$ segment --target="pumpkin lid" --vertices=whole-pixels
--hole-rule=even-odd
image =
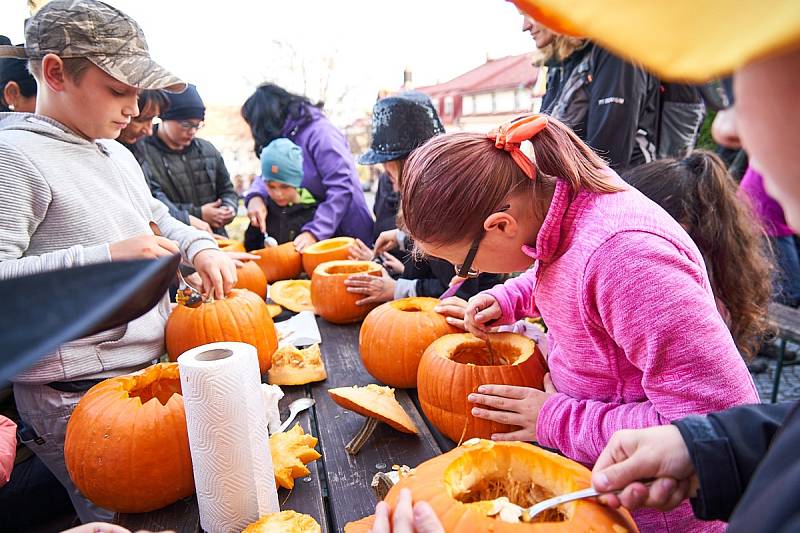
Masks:
[[[309,311],[313,312],[314,308],[311,302],[311,280],[284,280],[282,281],[277,281],[270,286],[269,291],[269,298],[274,302],[294,312]]]
[[[357,386],[329,389],[328,393],[336,403],[347,409],[367,417],[376,419],[386,423],[398,430],[407,433],[418,433],[416,426],[395,397],[394,389],[389,387],[371,384],[361,387]]]
[[[337,237],[328,239],[317,242],[305,248],[302,253],[309,255],[327,253],[337,250],[348,248],[355,242],[355,239],[351,237]]]
[[[329,276],[340,275],[349,276],[355,274],[376,274],[381,272],[381,266],[372,261],[340,260],[323,262],[314,269],[313,276]]]
[[[270,513],[263,516],[257,521],[248,525],[241,533],[272,533],[278,531],[286,533],[321,533],[321,528],[314,518],[306,514],[298,513],[292,510],[287,510],[279,512]]]
[[[300,385],[325,380],[327,376],[318,343],[301,350],[291,345],[283,346],[272,354],[272,365],[269,370],[268,380],[270,384],[283,385]]]

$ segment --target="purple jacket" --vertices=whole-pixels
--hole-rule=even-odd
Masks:
[[[365,200],[346,138],[324,115],[318,108],[311,107],[312,121],[304,126],[298,127],[297,121],[289,118],[280,135],[290,139],[302,149],[304,178],[301,186],[311,192],[320,202],[313,219],[302,227],[303,231],[309,231],[319,240],[337,236],[357,237],[369,245],[372,244],[373,219]],[[263,179],[255,179],[245,198],[246,205],[255,194],[266,200],[267,192]]]

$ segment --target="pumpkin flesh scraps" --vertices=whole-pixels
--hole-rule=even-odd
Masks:
[[[555,496],[552,492],[543,487],[535,485],[532,481],[521,481],[510,479],[510,472],[505,478],[483,479],[478,484],[471,487],[463,494],[454,496],[457,500],[477,508],[488,516],[492,516],[505,522],[512,523],[517,523],[521,522],[522,511],[535,504]],[[567,518],[557,507],[538,514],[534,519],[532,523],[551,522],[562,522]]]
[[[302,428],[298,423],[291,430],[271,435],[269,439],[276,485],[291,490],[294,485],[294,479],[306,476],[311,472],[305,465],[321,457],[322,455],[313,448],[317,445],[318,439],[309,434],[305,434]]]
[[[241,533],[273,533],[277,532],[288,533],[321,533],[321,528],[314,518],[305,514],[298,513],[292,510],[287,510],[279,512],[270,513],[263,516],[257,521],[248,525]]]
[[[279,349],[272,355],[272,364],[268,376],[268,383],[276,385],[302,385],[313,382],[326,380],[327,374],[321,356],[319,345],[315,344],[302,350],[290,345]]]
[[[169,400],[174,394],[181,395],[181,385],[179,379],[161,379],[155,380],[148,383],[140,383],[138,380],[134,388],[128,391],[130,398],[139,398],[142,405],[154,398],[162,405],[166,405]]]
[[[270,286],[269,297],[274,303],[279,305],[294,312],[309,311],[314,311],[311,301],[311,280],[285,280],[275,282]]]

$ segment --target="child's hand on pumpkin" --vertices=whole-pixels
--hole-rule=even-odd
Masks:
[[[236,266],[227,253],[217,249],[206,249],[197,253],[193,259],[193,264],[202,281],[202,290],[203,296],[207,298],[211,295],[216,299],[221,300],[231,291],[236,284],[237,280]]]
[[[452,325],[461,329],[465,329],[464,320],[465,312],[467,308],[467,302],[461,298],[456,296],[443,299],[433,310],[445,317],[447,322]]]
[[[478,405],[491,406],[492,410],[474,406],[471,411],[473,416],[487,420],[520,427],[521,429],[512,432],[493,434],[491,438],[498,441],[537,441],[537,424],[539,413],[546,400],[552,395],[557,393],[548,373],[544,377],[544,391],[528,387],[524,387],[504,385],[483,385],[478,388],[478,393],[468,394],[468,401]]]
[[[308,231],[304,231],[295,238],[293,242],[295,248],[297,252],[303,252],[304,249],[313,244],[318,242],[316,238],[313,234]]]
[[[348,292],[367,296],[356,302],[356,305],[366,305],[374,303],[382,303],[390,301],[394,299],[394,295],[396,283],[388,274],[385,269],[381,269],[382,275],[379,277],[367,274],[355,274],[348,277],[344,282]]]
[[[471,298],[468,302],[464,315],[464,326],[467,331],[482,339],[486,339],[486,333],[491,329],[487,324],[502,317],[502,311],[499,304],[495,298],[487,293],[479,293]]]
[[[383,501],[376,505],[375,520],[370,533],[444,533],[443,526],[434,511],[427,502],[418,502],[412,506],[412,500],[411,491],[407,489],[402,489],[400,494],[390,522],[389,515],[389,506]]]
[[[356,239],[353,244],[349,247],[348,251],[350,260],[355,260],[370,261],[373,257],[373,253],[371,249],[363,243],[360,239]]]
[[[398,234],[399,230],[397,229],[382,231],[376,240],[373,252],[375,256],[379,256],[386,252],[396,248],[399,246]]]

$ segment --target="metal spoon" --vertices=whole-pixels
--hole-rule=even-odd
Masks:
[[[203,298],[201,293],[191,285],[187,283],[182,274],[179,266],[177,273],[179,284],[178,292],[176,296],[176,300],[185,306],[191,308],[195,308],[199,306],[203,303]],[[149,225],[155,236],[162,236],[160,229],[155,221],[150,221]]]
[[[544,511],[571,501],[599,496],[599,495],[604,494],[592,487],[554,497],[545,500],[523,510],[522,518],[523,522],[531,522],[533,518]],[[643,483],[649,487],[655,481],[651,479]],[[610,491],[615,494],[622,492],[622,490]]]
[[[286,421],[283,422],[277,432],[282,432],[286,430],[294,419],[297,414],[311,407],[315,404],[315,400],[311,398],[301,398],[292,402],[289,406],[290,414]]]

